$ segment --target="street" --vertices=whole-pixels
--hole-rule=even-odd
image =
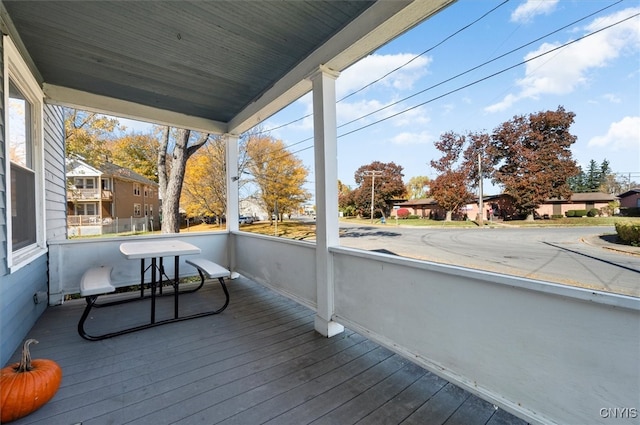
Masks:
[[[372,226],[341,223],[341,246],[370,250],[412,258],[512,275],[640,297],[640,249],[629,249],[637,254],[616,251],[608,248],[616,246],[603,240],[600,235],[616,233],[614,227],[510,228],[463,228],[403,227],[390,224],[383,226]]]

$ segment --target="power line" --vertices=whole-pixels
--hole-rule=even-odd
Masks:
[[[605,7],[584,17],[570,23],[566,25],[518,47],[487,61],[458,74],[408,96],[404,98],[391,103],[383,107],[359,117],[338,126],[340,128],[353,123],[367,117],[396,105],[405,101],[442,85],[460,77],[478,69],[505,57],[541,40],[591,17],[623,1],[624,0],[619,0],[619,1],[611,5]]]
[[[640,16],[640,12],[635,14],[578,38],[520,62],[459,87],[420,103],[403,110],[396,113],[342,134],[336,136],[339,138],[349,135],[396,117],[417,108],[425,105],[472,86],[501,74],[524,64],[554,52],[611,28],[636,17]],[[291,152],[287,152],[287,155],[301,152],[313,148],[313,145]],[[304,140],[287,146],[288,147],[299,144],[313,139],[313,136]],[[361,119],[372,114],[368,114],[358,119]],[[413,95],[406,98],[407,99],[416,95]],[[276,160],[280,157],[277,157],[273,160]],[[383,110],[384,108],[377,111]]]
[[[380,119],[374,122],[337,136],[339,138],[348,135],[388,120],[422,106],[479,83],[494,77],[522,65],[551,53],[559,50],[608,29],[640,15],[640,12],[631,16],[609,25],[571,41],[530,58],[508,67],[472,82],[420,103],[394,114]]]
[[[447,41],[475,24],[510,1],[506,0],[501,3],[478,18],[470,23],[459,29],[428,49],[417,55],[405,63],[390,71],[381,77],[359,89],[345,96],[337,101],[339,102],[348,98],[381,81],[388,76],[410,64],[418,58],[433,50],[443,44]]]
[[[392,70],[382,76],[338,100],[336,104],[352,96],[381,81],[390,75],[407,66],[418,58],[435,49],[447,41],[480,21],[510,1],[511,0],[504,0],[504,1],[478,18],[446,37],[436,44],[419,54],[414,56],[408,61]],[[281,125],[261,131],[260,133],[265,133],[282,128],[303,120],[312,116],[313,114],[311,113]]]
[[[622,2],[622,0],[613,3],[559,28],[498,56],[460,73],[401,99],[391,103],[383,107],[347,122],[341,124],[336,128],[341,128],[370,116],[387,109],[442,85],[494,62],[533,44],[541,40],[568,28],[576,24],[602,12]],[[313,140],[313,136],[288,145],[284,149],[304,143]],[[504,2],[473,22],[474,23],[504,4]],[[291,122],[296,122],[313,115],[310,114]],[[292,153],[297,153],[312,148],[307,147]],[[518,66],[527,62],[525,61],[513,66]],[[289,124],[273,128],[274,129],[281,128]],[[454,93],[455,91],[444,94],[446,95]],[[452,38],[449,35],[445,40]],[[265,129],[262,133],[270,131]],[[504,72],[514,67],[501,71]],[[440,98],[435,98],[430,101],[436,100]],[[465,86],[459,90],[469,87]],[[397,116],[398,114],[390,116],[392,117]],[[471,24],[463,28],[468,28]],[[376,121],[370,125],[376,124]],[[432,50],[432,48],[424,52]],[[483,81],[479,79],[477,82]],[[360,130],[356,129],[354,132]],[[461,31],[460,29],[456,34]]]

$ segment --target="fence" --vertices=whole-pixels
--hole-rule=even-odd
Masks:
[[[130,232],[134,233],[139,232],[151,232],[160,228],[160,223],[148,217],[135,218],[131,217],[126,219],[118,218],[109,218],[101,219],[100,216],[88,216],[68,216],[67,221],[68,235],[71,237],[94,236],[104,234],[114,234]]]

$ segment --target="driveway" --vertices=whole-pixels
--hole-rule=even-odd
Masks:
[[[522,228],[430,228],[404,227],[391,225],[381,226],[356,225],[341,223],[340,245],[406,257],[524,277],[529,278],[640,297],[640,248],[627,247],[617,251],[618,245],[610,243],[604,235],[616,233],[613,227]]]

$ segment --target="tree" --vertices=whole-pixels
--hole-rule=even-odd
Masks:
[[[103,115],[68,108],[64,108],[63,112],[65,125],[65,151],[66,158],[76,154],[89,164],[95,166],[99,165],[109,158],[110,151],[105,143],[113,138],[113,132],[123,130],[116,118],[109,118]]]
[[[555,111],[540,112],[527,116],[516,116],[496,128],[492,134],[489,154],[495,167],[492,181],[503,186],[505,192],[513,198],[515,207],[520,213],[527,214],[527,220],[533,220],[534,210],[548,198],[570,198],[571,192],[567,180],[578,173],[578,169],[572,157],[570,148],[577,138],[568,131],[576,114],[566,111],[561,106]]]
[[[109,158],[111,162],[118,165],[132,170],[139,174],[144,176],[153,181],[158,181],[157,164],[157,160],[159,145],[158,139],[150,134],[127,134],[109,142],[106,146],[109,151]]]
[[[467,175],[464,171],[458,170],[454,170],[449,172],[441,174],[431,182],[431,195],[434,199],[446,212],[445,221],[451,221],[453,212],[457,212],[465,205],[473,201],[473,196],[468,189],[468,180]]]
[[[468,162],[463,161],[461,157],[466,141],[465,136],[457,134],[453,132],[442,133],[439,139],[434,144],[437,149],[444,154],[440,159],[431,161],[431,166],[440,173],[437,178],[431,181],[430,191],[429,194],[446,212],[446,216],[445,221],[451,221],[453,213],[458,211],[461,207],[469,203],[473,200],[473,194],[469,191],[470,181],[469,176],[471,168]]]
[[[406,191],[409,199],[421,199],[425,198],[429,188],[430,179],[426,176],[415,176],[410,178],[408,183],[406,185]]]
[[[193,133],[195,140],[191,140],[192,131],[178,128],[173,135],[172,149],[170,149],[170,140],[172,135],[169,127],[163,127],[158,154],[158,175],[160,195],[162,199],[162,233],[179,233],[180,225],[180,217],[179,204],[187,161],[194,153],[208,141],[210,134],[199,134]]]
[[[288,151],[284,142],[265,135],[255,134],[247,140],[246,147],[248,160],[246,166],[259,190],[257,197],[271,218],[275,213],[281,221],[282,216],[298,210],[311,196],[304,186],[308,173],[301,160]]]
[[[214,137],[194,154],[192,156],[185,171],[183,188],[180,203],[186,211],[187,215],[192,217],[199,216],[216,217],[219,224],[227,206],[226,179],[225,140],[221,137]]]
[[[350,187],[338,180],[338,204],[339,210],[346,216],[350,216],[354,215],[355,209],[353,206],[351,193],[353,192]]]
[[[592,192],[597,191],[601,184],[602,178],[599,165],[592,159],[589,164],[587,171],[585,175],[584,183],[585,187],[584,186],[585,191]]]
[[[351,200],[353,207],[357,210],[360,215],[369,216],[371,209],[372,180],[374,180],[371,176],[372,172],[376,173],[373,192],[374,196],[373,211],[380,211],[383,216],[388,216],[390,211],[387,201],[390,200],[404,197],[406,193],[406,188],[403,182],[403,167],[392,162],[388,163],[384,163],[375,161],[370,164],[359,167],[354,174],[354,181],[360,186],[352,191]]]

